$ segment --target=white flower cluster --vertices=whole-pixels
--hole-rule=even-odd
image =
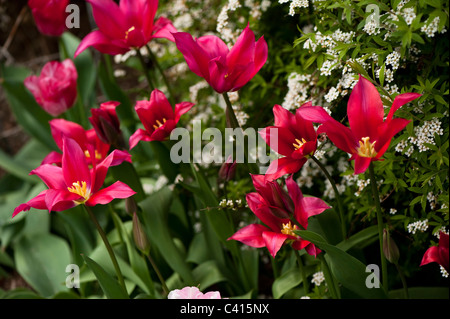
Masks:
[[[424,219],[426,220],[419,220],[415,222],[411,223],[407,225],[407,229],[409,233],[414,234],[418,231],[423,232],[425,232],[428,228],[429,227],[428,223],[428,219]]]
[[[397,209],[393,208],[391,208],[389,212],[391,215],[395,215],[397,213]]]
[[[432,210],[434,210],[436,207],[437,200],[437,196],[432,193],[434,192],[429,192],[427,195],[427,200],[429,203]]]
[[[424,121],[424,124],[422,126],[418,126],[414,128],[415,136],[411,136],[408,138],[409,142],[417,146],[420,152],[424,152],[430,149],[424,144],[426,143],[430,144],[435,145],[434,138],[435,134],[443,135],[443,130],[441,127],[441,122],[436,117],[430,121]]]
[[[401,14],[407,24],[407,25],[411,25],[413,21],[416,17],[416,15],[414,7],[410,7],[403,9],[403,10]]]
[[[360,196],[362,192],[370,183],[370,179],[365,180],[363,179],[358,179],[357,182],[358,190],[355,192],[355,196]]]
[[[308,101],[308,89],[315,83],[312,83],[312,79],[311,75],[307,74],[299,74],[293,71],[288,77],[288,91],[282,103],[283,107],[288,110],[292,110],[298,108],[304,103]]]
[[[315,284],[316,286],[320,286],[323,281],[325,281],[325,279],[324,275],[322,271],[321,271],[313,274],[313,280],[312,278],[311,283]]]
[[[370,20],[366,22],[363,28],[363,31],[367,33],[369,35],[375,35],[380,33],[380,28],[378,23],[374,20]]]
[[[386,58],[385,63],[387,65],[391,65],[392,67],[392,69],[396,70],[399,68],[400,54],[396,51],[391,52]]]
[[[244,205],[241,199],[236,200],[234,201],[230,199],[222,199],[219,203],[219,207],[224,208],[228,208],[233,210],[237,210],[239,208],[248,207],[247,204]]]
[[[425,33],[428,37],[434,37],[436,32],[438,32],[438,28],[440,20],[439,16],[437,16],[429,23],[424,25],[421,27],[421,31]],[[441,33],[445,33],[446,31],[445,27],[441,32]]]

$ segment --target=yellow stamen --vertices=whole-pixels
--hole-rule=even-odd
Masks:
[[[90,190],[87,189],[87,185],[85,181],[82,181],[81,184],[78,180],[76,183],[74,182],[72,187],[69,187],[67,188],[69,192],[76,194],[84,198],[84,200],[80,200],[76,202],[82,203],[86,202],[90,197],[91,195]]]
[[[102,159],[102,157],[100,153],[96,150],[95,151],[95,159],[100,160]],[[86,158],[90,158],[90,154],[88,150],[87,150],[83,153],[85,153]]]
[[[282,224],[283,229],[281,231],[282,234],[293,236],[298,236],[292,231],[300,229],[295,225],[293,227],[290,221],[286,224]]]
[[[166,119],[164,118],[162,119],[163,123],[162,123],[158,120],[156,120],[156,124],[153,125],[153,127],[155,130],[161,127],[166,123]]]
[[[359,145],[360,145],[357,149],[358,156],[365,157],[371,158],[376,156],[377,154],[374,147],[376,141],[372,143],[370,141],[370,137],[364,137],[359,141]]]
[[[129,39],[128,38],[129,32],[133,31],[134,29],[135,31],[135,27],[133,26],[129,28],[125,33],[125,40]]]
[[[293,143],[293,147],[294,146],[296,150],[300,149],[303,145],[304,144],[307,142],[303,137],[301,141],[299,139],[295,139],[296,143]]]

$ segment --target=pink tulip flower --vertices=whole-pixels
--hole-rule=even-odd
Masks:
[[[255,42],[255,36],[252,30],[247,26],[240,35],[231,50],[228,47],[221,39],[213,35],[204,36],[194,39],[189,33],[179,32],[173,34],[177,47],[184,57],[191,71],[206,80],[216,92],[221,93],[232,91],[237,91],[253,78],[266,62],[268,55],[268,49],[267,44],[263,37]]]
[[[63,137],[63,147],[62,166],[60,167],[50,164],[44,164],[33,170],[30,174],[36,175],[46,184],[48,188],[26,203],[19,205],[14,211],[12,217],[23,211],[27,211],[31,208],[52,211],[63,211],[78,205],[83,204],[89,206],[94,206],[98,204],[107,204],[117,198],[128,198],[136,193],[127,185],[119,181],[105,188],[101,189],[103,185],[108,169],[111,165],[114,155],[114,151],[97,165],[90,168],[86,159],[86,155],[76,141],[69,138]]]
[[[449,235],[441,232],[439,237],[439,241],[438,245],[428,248],[424,255],[420,265],[421,266],[434,262],[442,266],[448,273],[449,271]]]
[[[135,108],[138,116],[145,128],[146,129],[139,129],[130,137],[129,141],[130,149],[134,148],[139,141],[161,141],[165,140],[176,126],[181,116],[190,110],[194,104],[189,102],[182,102],[175,105],[175,109],[173,109],[163,92],[157,89],[152,91],[149,101],[137,101]]]
[[[355,160],[355,174],[359,174],[365,172],[372,161],[382,160],[380,158],[387,150],[394,135],[404,129],[410,120],[399,118],[393,118],[394,113],[403,105],[421,96],[421,94],[415,93],[408,93],[400,94],[396,96],[387,116],[384,121],[384,109],[382,101],[378,92],[374,85],[361,75],[358,82],[355,86],[349,98],[347,108],[347,112],[350,128],[333,119],[323,108],[316,106],[305,107],[300,109],[300,113],[303,118],[318,123],[322,123],[317,132],[319,134],[325,132],[331,141],[340,149],[352,155],[350,160]]]
[[[173,42],[172,32],[176,32],[175,28],[167,18],[161,17],[154,22],[155,15],[158,8],[158,0],[121,0],[119,5],[112,0],[87,0],[92,6],[92,11],[98,30],[92,31],[82,40],[75,53],[75,57],[87,48],[92,46],[102,53],[113,55],[126,53],[132,48],[139,48],[145,45],[154,38],[165,38]]]
[[[167,298],[170,299],[222,299],[220,293],[221,292],[215,291],[204,293],[203,293],[196,287],[186,287],[182,289],[177,289],[170,291]]]
[[[73,105],[77,97],[77,81],[78,75],[74,63],[69,59],[67,59],[62,62],[52,61],[45,64],[39,76],[35,76],[35,75],[27,77],[24,82],[25,87],[32,93],[36,101],[46,112],[55,117],[63,113]]]
[[[314,154],[317,147],[317,135],[312,122],[305,119],[301,116],[300,111],[301,107],[312,106],[310,102],[303,105],[293,114],[278,104],[273,107],[274,119],[274,126],[270,126],[265,128],[259,132],[261,136],[272,149],[285,157],[272,161],[266,172],[266,179],[274,180],[284,175],[295,173],[300,170],[307,160],[308,155]]]
[[[267,181],[263,175],[253,175],[252,177],[255,188],[257,192],[247,194],[246,199],[249,207],[252,211],[264,225],[260,224],[251,224],[237,231],[229,240],[237,240],[249,246],[259,248],[266,246],[273,258],[285,243],[291,243],[293,249],[298,250],[305,248],[306,252],[315,257],[321,251],[313,244],[303,239],[293,232],[300,229],[296,224],[292,224],[292,217],[305,229],[307,229],[309,217],[320,214],[330,207],[320,199],[315,197],[304,197],[299,187],[293,180],[292,175],[286,179],[287,194],[276,181]]]
[[[35,22],[38,29],[42,34],[50,36],[61,36],[63,32],[67,30],[66,23],[67,14],[66,12],[66,8],[69,3],[69,0],[29,0],[28,5],[30,8]]]

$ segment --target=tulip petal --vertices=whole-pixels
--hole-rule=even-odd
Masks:
[[[293,114],[289,111],[280,105],[274,105],[273,109],[274,119],[274,126],[279,127],[283,127],[290,128],[295,126],[296,122],[294,114]]]
[[[175,122],[178,122],[181,116],[189,111],[194,105],[194,103],[188,102],[182,102],[175,105]]]
[[[118,181],[113,184],[105,188],[98,191],[92,195],[86,203],[86,205],[90,206],[94,206],[98,204],[106,204],[110,203],[113,199],[122,199],[127,198],[132,196],[137,193],[132,190],[129,186],[119,181]]]
[[[74,56],[75,58],[90,46],[94,47],[97,50],[102,53],[108,54],[112,55],[123,54],[129,51],[129,47],[124,42],[112,39],[108,37],[98,30],[94,30],[83,38],[76,50]]]
[[[388,148],[390,144],[391,140],[395,135],[406,127],[406,126],[412,121],[400,118],[396,118],[389,121],[384,122],[379,128],[379,138],[375,144],[375,149],[377,152],[376,158],[380,158],[385,152]]]
[[[378,136],[377,128],[383,122],[384,114],[384,110],[380,95],[374,85],[368,80],[361,76],[360,76],[359,80],[353,89],[350,95],[347,107],[347,113],[350,127],[355,137],[359,140],[364,137],[370,137],[371,140],[376,140]]]
[[[296,142],[296,138],[288,128],[282,127],[269,126],[259,131],[260,135],[263,139],[270,147],[272,149],[279,154],[286,156],[291,156],[295,149],[296,148],[292,145]]]
[[[247,26],[241,33],[230,51],[226,58],[226,63],[228,67],[232,70],[238,65],[246,65],[250,63],[254,63],[255,55],[255,36],[252,30]]]
[[[326,210],[330,208],[324,201],[316,197],[303,197],[300,205],[301,209],[299,210],[296,209],[296,218],[306,230],[308,226],[308,219],[313,216],[320,214]]]
[[[262,225],[258,224],[251,224],[238,230],[235,234],[231,236],[228,240],[236,240],[241,242],[248,246],[259,248],[264,247],[265,243],[262,237],[262,233],[268,229]]]
[[[12,218],[16,216],[18,214],[23,211],[28,211],[32,208],[43,210],[47,208],[45,201],[45,195],[48,190],[41,191],[38,195],[27,202],[20,205],[15,208],[12,215]]]
[[[127,29],[127,20],[125,15],[117,4],[112,0],[86,0],[91,4],[92,8],[92,13],[94,17],[96,23],[99,29],[103,34],[112,39],[125,37],[125,32]]]
[[[176,45],[178,49],[183,55],[191,71],[199,76],[204,78],[208,83],[210,78],[209,73],[209,59],[207,54],[197,43],[189,33],[185,32],[177,32],[173,34]]]
[[[274,180],[280,178],[281,176],[298,172],[305,163],[306,163],[307,159],[305,158],[298,159],[294,159],[289,157],[285,157],[278,159],[271,162],[265,174],[266,180]]]
[[[46,184],[48,188],[53,189],[66,189],[67,187],[63,175],[62,168],[54,165],[48,164],[44,164],[31,171],[30,175],[32,174],[36,175]]]
[[[69,121],[64,119],[54,119],[49,122],[52,136],[58,146],[62,151],[63,147],[63,138],[64,136],[72,139],[76,141],[80,146],[84,146],[87,142],[85,129],[80,125],[74,122]]]
[[[365,172],[369,166],[372,160],[372,158],[359,156],[360,155],[356,155],[355,157],[354,174],[360,174]]]
[[[129,141],[129,148],[130,150],[135,147],[138,143],[140,141],[151,141],[151,137],[146,130],[141,129],[137,129],[137,131],[130,136]]]
[[[80,195],[72,193],[67,190],[53,189],[49,189],[45,195],[45,201],[46,207],[49,212],[54,211],[63,211],[71,208],[77,205],[74,201],[82,199]]]
[[[209,60],[212,60],[219,57],[225,62],[229,53],[228,47],[223,40],[216,36],[212,35],[207,35],[198,38],[197,43],[204,51],[207,55]]]
[[[274,259],[276,255],[284,243],[289,237],[289,236],[284,234],[267,231],[262,232],[262,237],[269,252]]]
[[[391,120],[392,119],[394,114],[400,107],[409,102],[420,97],[422,95],[418,93],[403,93],[405,94],[400,94],[396,96],[386,119],[387,122]]]
[[[253,192],[246,195],[246,200],[248,205],[250,209],[255,215],[259,219],[260,219],[262,223],[274,231],[280,231],[281,220],[273,214],[270,208],[267,203],[261,195],[255,192]]]
[[[152,36],[155,38],[164,38],[172,42],[175,42],[175,37],[174,39],[173,33],[177,33],[177,29],[175,28],[170,20],[164,17],[161,17],[155,22],[153,32],[154,32]]]
[[[268,47],[266,42],[263,36],[256,42],[255,49],[254,65],[254,69],[255,75],[261,69],[266,62],[268,57]]]
[[[86,160],[86,156],[77,142],[71,138],[63,137],[63,147],[62,170],[63,174],[66,185],[70,186],[74,183],[85,182],[90,190],[91,184],[91,177],[89,169]]]

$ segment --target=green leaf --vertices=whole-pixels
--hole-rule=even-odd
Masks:
[[[294,267],[285,272],[274,281],[272,285],[272,293],[274,299],[278,299],[282,297],[288,291],[302,283],[302,277],[301,273],[297,267]]]
[[[170,206],[172,199],[172,191],[167,187],[163,187],[162,189],[152,194],[146,199],[138,204],[142,207],[142,217],[143,225],[146,230],[151,243],[155,245],[171,268],[180,274],[186,285],[194,283],[191,270],[181,253],[176,246],[171,236],[171,232],[167,222]]]
[[[366,271],[366,266],[359,260],[337,247],[329,244],[318,234],[308,231],[294,231],[304,239],[313,243],[326,252],[325,257],[334,276],[343,286],[362,298],[373,299],[383,299],[387,297],[380,282],[379,288],[368,288],[366,285],[366,281],[368,274]]]
[[[41,233],[31,237],[25,236],[21,238],[18,242],[14,244],[14,257],[17,269],[20,275],[40,294],[45,297],[49,297],[59,292],[68,290],[65,284],[67,273],[65,272],[67,265],[71,264],[71,256],[69,247],[66,241],[59,237],[51,234]]]
[[[101,287],[105,294],[108,299],[129,299],[129,296],[119,284],[117,280],[110,275],[97,263],[95,261],[84,255],[82,255],[84,260],[88,266],[93,272],[98,280]]]

